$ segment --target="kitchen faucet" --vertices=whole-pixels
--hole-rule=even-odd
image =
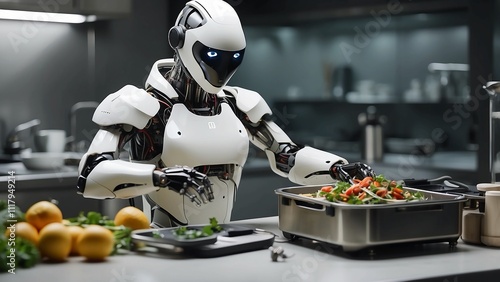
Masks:
[[[11,131],[7,137],[6,143],[4,149],[4,153],[11,155],[19,154],[24,148],[25,150],[25,145],[21,139],[19,133],[28,129],[31,129],[31,135],[33,135],[34,130],[40,123],[40,119],[34,119],[32,120],[18,125]]]
[[[78,151],[77,129],[77,112],[84,109],[96,109],[99,104],[98,102],[92,101],[83,101],[75,104],[71,107],[70,118],[70,131],[71,135],[69,139],[71,146],[71,151]]]

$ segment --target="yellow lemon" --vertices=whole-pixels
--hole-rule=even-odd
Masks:
[[[11,229],[10,227],[6,229],[5,235],[7,238],[15,236],[17,238],[23,238],[30,241],[37,246],[39,238],[39,234],[38,231],[34,226],[27,222],[17,222]]]
[[[113,251],[114,241],[114,237],[112,232],[108,229],[102,226],[98,225],[91,225],[83,229],[85,230],[78,236],[77,243],[77,247],[78,253],[86,258],[90,261],[101,261],[105,259]]]
[[[79,255],[77,244],[78,237],[83,233],[84,230],[85,229],[80,226],[67,226],[68,229],[71,237],[71,248],[70,255],[75,255],[73,256]]]
[[[143,211],[135,207],[131,206],[127,206],[118,211],[118,212],[115,216],[114,221],[114,225],[118,226],[122,225],[132,229],[132,230],[143,229],[149,229],[149,221]]]
[[[48,224],[42,228],[39,234],[39,240],[38,247],[42,256],[50,260],[55,261],[65,261],[69,254],[71,250],[71,237],[69,229],[65,225],[60,222],[54,222]]]
[[[31,224],[39,231],[45,226],[50,223],[56,222],[61,223],[63,219],[62,213],[58,206],[50,202],[46,201],[41,201],[34,204],[26,211],[25,216],[26,221]]]

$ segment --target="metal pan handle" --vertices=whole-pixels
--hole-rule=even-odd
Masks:
[[[294,200],[295,203],[298,207],[310,210],[317,211],[323,211],[325,210],[325,206],[317,203],[313,203],[305,201],[299,200]]]
[[[305,201],[295,199],[294,201],[297,207],[309,210],[316,212],[326,212],[324,213],[328,216],[333,217],[335,216],[335,209],[333,206],[327,205],[322,205],[317,203],[313,203]]]

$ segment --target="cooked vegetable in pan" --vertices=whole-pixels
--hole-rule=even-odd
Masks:
[[[304,196],[319,198],[324,198],[329,201],[334,202],[342,202],[352,204],[379,204],[393,202],[401,202],[425,200],[424,195],[420,192],[411,192],[403,189],[402,184],[396,181],[386,179],[383,175],[379,175],[373,178],[371,177],[366,177],[362,180],[354,179],[354,184],[346,182],[337,182],[336,184],[323,186],[318,192],[310,194],[301,194]]]

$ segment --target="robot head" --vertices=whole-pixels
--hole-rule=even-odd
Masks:
[[[206,92],[214,94],[219,92],[226,84],[241,63],[243,58],[246,42],[239,18],[234,9],[227,3],[221,0],[195,0],[187,3],[177,18],[175,26],[170,29],[168,37],[170,46],[174,49],[183,66],[189,74]]]

